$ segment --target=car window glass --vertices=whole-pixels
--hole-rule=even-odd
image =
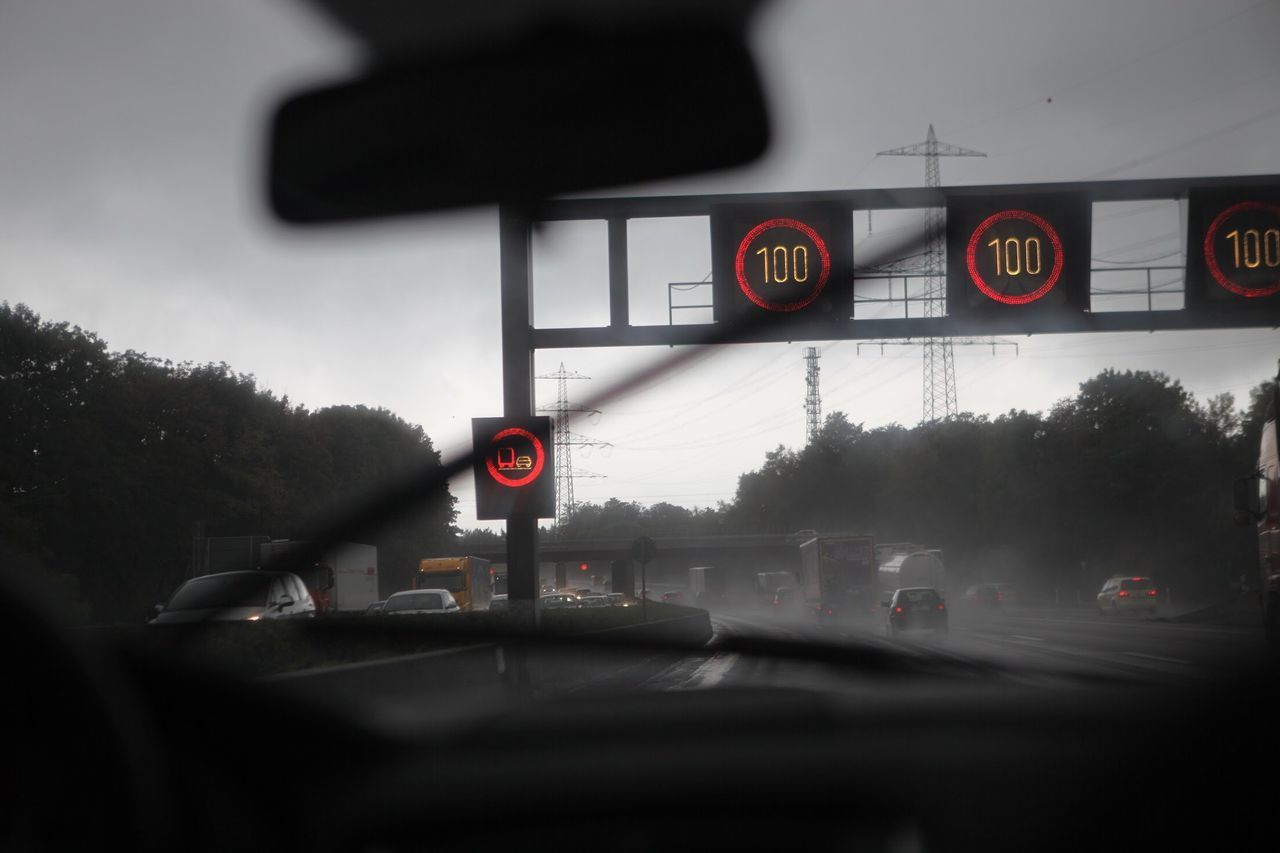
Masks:
[[[184,610],[188,609],[263,606],[267,600],[267,589],[262,577],[254,573],[235,573],[203,577],[192,580],[179,589],[167,606],[168,610]]]
[[[415,593],[393,596],[384,607],[384,611],[390,612],[410,610],[438,610],[443,609],[442,597],[439,593],[431,592],[415,592]]]

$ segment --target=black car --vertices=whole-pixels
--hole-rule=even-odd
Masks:
[[[905,631],[921,631],[944,635],[948,634],[948,616],[945,603],[936,589],[928,587],[906,588],[896,590],[887,604],[886,635],[893,637]]]

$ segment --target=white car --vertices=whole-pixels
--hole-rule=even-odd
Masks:
[[[383,615],[403,615],[437,614],[461,611],[460,607],[449,591],[444,589],[423,589],[398,592],[388,597],[381,611]]]
[[[580,598],[575,594],[567,592],[552,593],[540,596],[540,606],[545,609],[553,609],[576,608],[580,606]]]

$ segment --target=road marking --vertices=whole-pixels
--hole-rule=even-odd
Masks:
[[[674,689],[703,689],[711,687],[721,681],[738,661],[738,655],[730,653],[717,653],[704,663],[687,679]]]
[[[1033,642],[1045,642],[1044,638],[1037,637],[1024,635],[1009,635],[1014,639],[1016,639]]]
[[[1135,652],[1126,652],[1121,653],[1128,656],[1174,664],[1187,665],[1192,665],[1192,662],[1184,660],[1165,657]]]

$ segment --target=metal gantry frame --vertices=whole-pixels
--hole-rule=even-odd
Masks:
[[[1251,313],[1154,309],[1154,295],[1160,292],[1150,282],[1150,267],[1146,292],[1150,310],[1097,311],[1061,315],[1047,325],[1017,316],[971,320],[946,315],[857,319],[850,303],[848,317],[813,325],[754,323],[731,335],[714,323],[636,326],[630,323],[627,226],[630,219],[708,217],[716,206],[825,202],[844,204],[852,211],[946,207],[948,199],[1004,195],[1014,202],[1019,195],[1082,193],[1093,203],[1103,202],[1184,199],[1192,189],[1253,189],[1261,185],[1280,186],[1280,175],[928,188],[875,189],[795,193],[564,199],[545,202],[534,208],[504,204],[499,211],[500,250],[503,412],[509,418],[529,417],[534,411],[534,360],[537,350],[592,347],[701,345],[713,340],[736,343],[907,338],[956,338],[969,335],[1110,332],[1280,327],[1280,311],[1273,302]],[[582,328],[534,328],[532,317],[531,245],[533,229],[538,222],[599,219],[607,222],[609,318],[607,326]],[[518,516],[507,519],[508,584],[513,611],[525,604],[535,620],[538,592],[537,517]],[[854,268],[836,272],[859,279]]]

